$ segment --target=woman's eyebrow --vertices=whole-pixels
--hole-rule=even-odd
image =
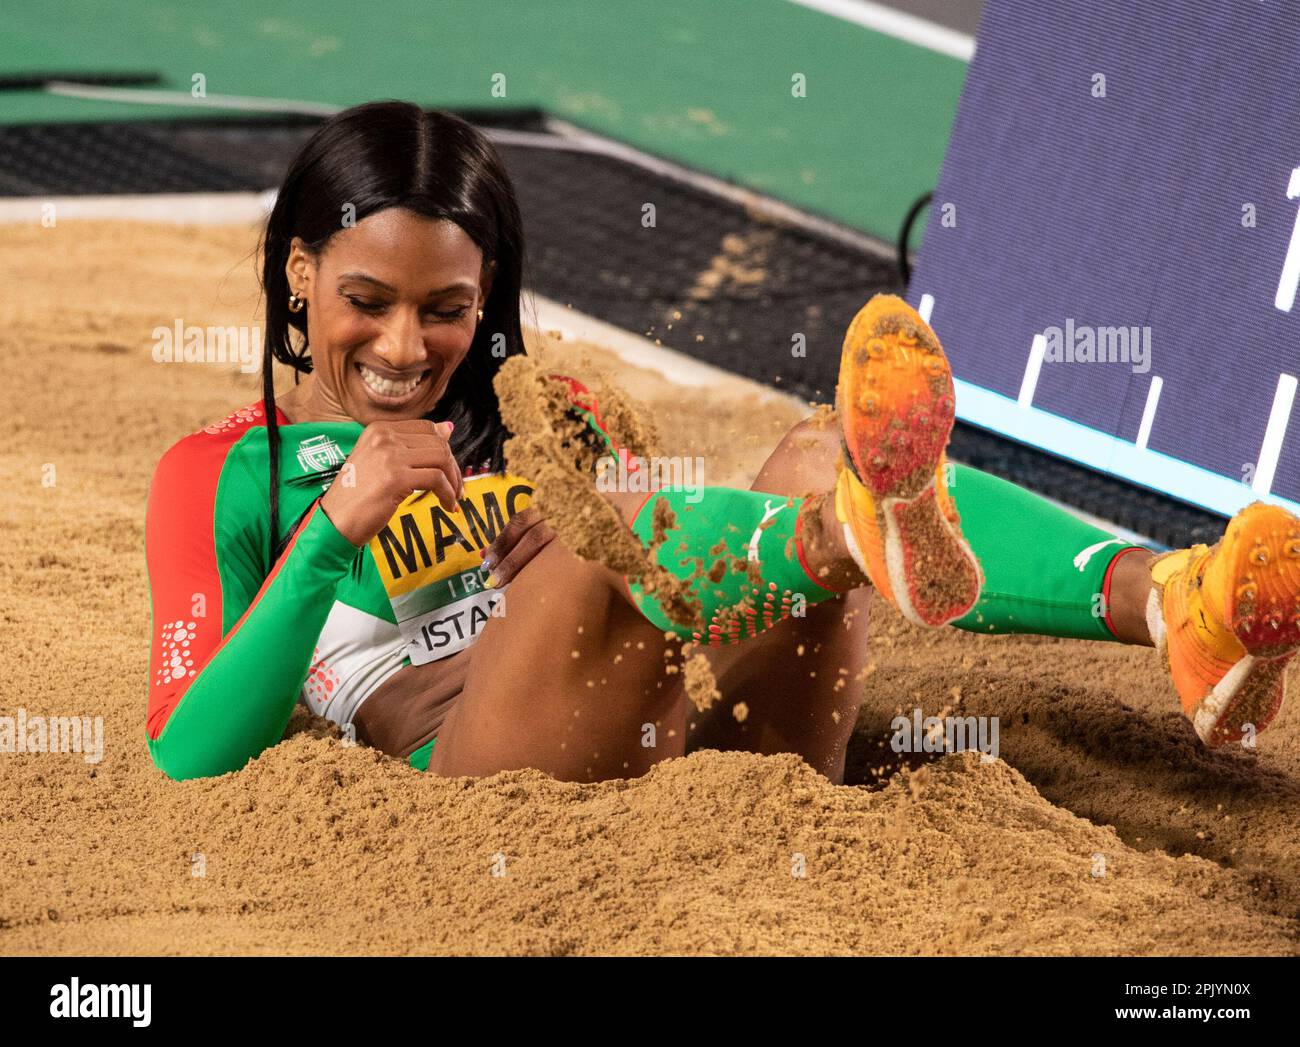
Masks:
[[[344,273],[340,277],[340,281],[354,280],[368,283],[389,291],[393,291],[396,289],[378,279],[362,272],[352,271]]]
[[[355,281],[364,282],[383,290],[396,294],[397,289],[374,277],[364,273],[354,271],[341,274],[340,281]],[[477,290],[477,284],[469,280],[460,280],[441,288],[430,291],[426,297],[435,297],[456,290],[473,291]]]

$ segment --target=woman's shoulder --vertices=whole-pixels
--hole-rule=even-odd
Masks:
[[[155,475],[179,478],[187,475],[192,480],[205,478],[214,471],[219,472],[228,455],[251,431],[264,429],[266,416],[264,402],[256,401],[230,413],[222,419],[209,423],[177,440],[163,455],[158,464]],[[287,421],[280,415],[281,425]]]
[[[249,428],[265,425],[265,403],[260,400],[233,411],[224,418],[203,427],[190,436],[223,436],[234,433],[240,435]],[[288,424],[281,413],[277,412],[277,417],[282,424]]]
[[[246,466],[231,468],[231,464],[242,457],[237,449],[250,446],[249,435],[264,433],[265,411],[261,401],[241,408],[180,438],[162,455],[154,471],[149,491],[146,521],[146,537],[160,548],[213,542],[212,521],[219,517],[224,521],[222,532],[226,536],[244,531],[244,522],[256,521],[263,492],[250,478],[252,470]],[[261,456],[265,459],[265,441],[261,442]]]

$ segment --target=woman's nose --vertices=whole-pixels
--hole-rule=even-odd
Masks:
[[[428,355],[425,347],[418,309],[396,311],[384,331],[382,340],[376,347],[376,351],[387,364],[396,370],[401,370],[423,362]]]

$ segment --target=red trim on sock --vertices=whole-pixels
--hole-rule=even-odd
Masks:
[[[1108,564],[1104,577],[1102,589],[1103,605],[1105,612],[1103,619],[1104,624],[1115,638],[1120,639],[1111,620],[1110,603],[1110,590],[1113,574],[1117,563],[1126,554],[1137,551],[1149,552],[1145,547],[1132,545],[1117,551]]]
[[[570,391],[570,403],[579,409],[590,413],[600,434],[605,437],[618,456],[627,457],[629,451],[616,440],[602,417],[599,404],[591,390],[580,381],[564,374],[554,373],[548,375],[549,378],[566,384]],[[636,471],[640,463],[629,463],[625,466],[628,472]]]
[[[803,515],[801,511],[796,514],[796,522],[794,534],[795,547],[799,564],[813,583],[826,591],[838,594],[849,592],[853,589],[838,589],[828,585],[816,576],[807,561],[804,552],[801,534],[802,519]]]

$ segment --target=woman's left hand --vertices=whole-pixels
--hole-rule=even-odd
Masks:
[[[530,506],[513,515],[501,532],[485,551],[484,562],[491,572],[486,583],[489,588],[500,588],[510,582],[526,564],[557,536],[537,508]]]

